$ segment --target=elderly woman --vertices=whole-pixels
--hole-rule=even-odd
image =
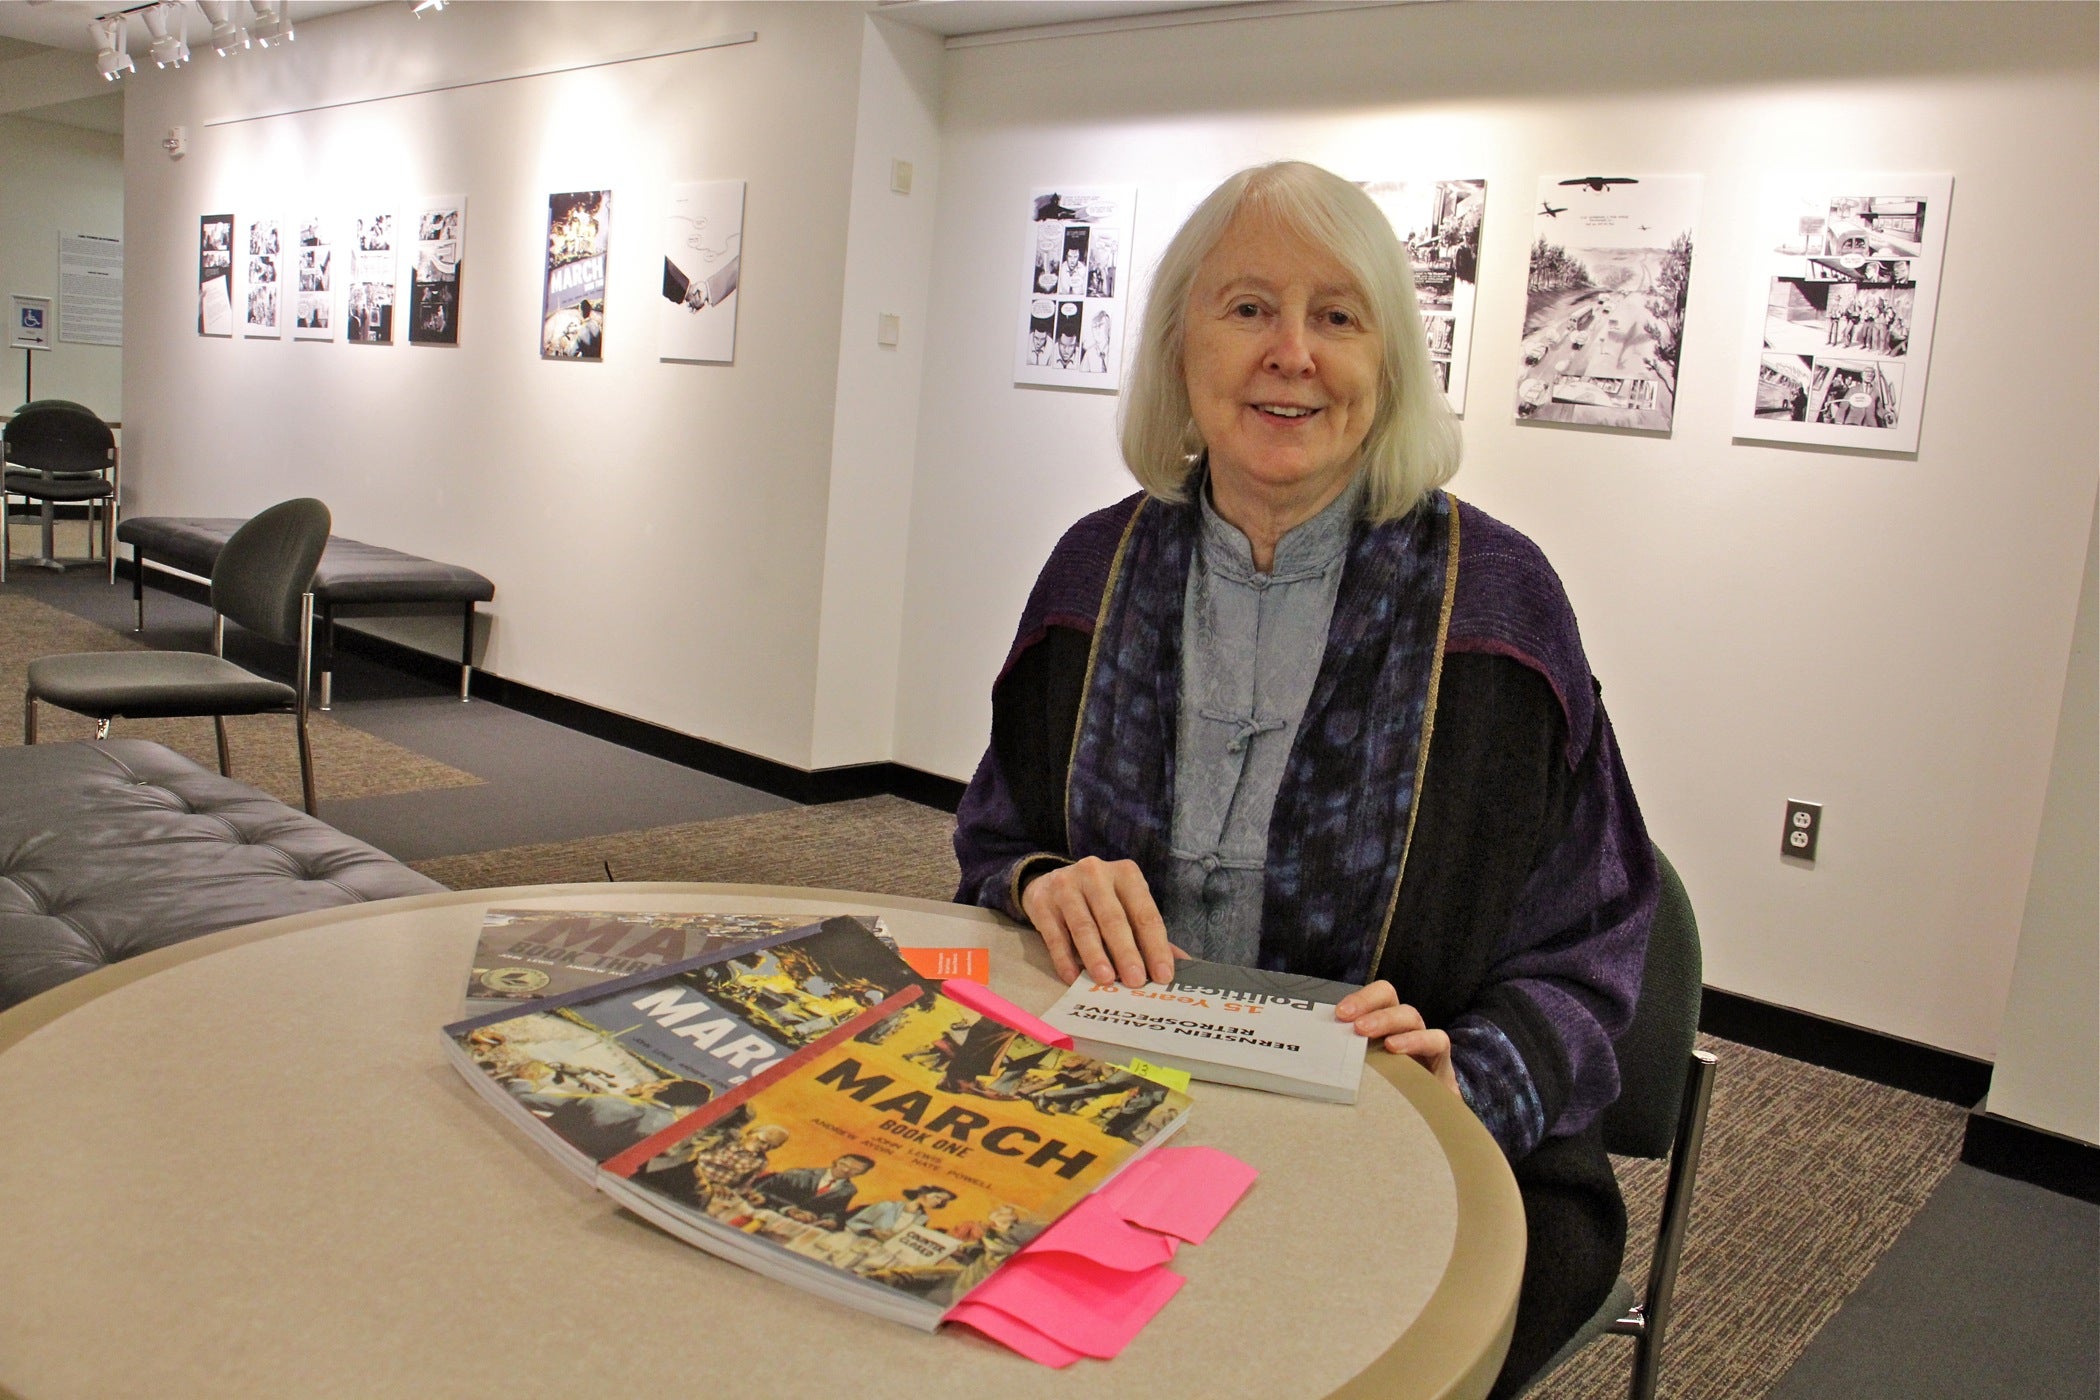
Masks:
[[[1313,166],[1290,162],[1239,172],[1206,198],[1171,242],[1157,271],[1124,403],[1122,453],[1143,491],[1072,526],[1041,573],[994,691],[992,740],[958,812],[959,897],[1033,924],[1061,978],[1169,980],[1174,952],[1363,984],[1338,1010],[1362,1034],[1417,1060],[1466,1101],[1508,1155],[1526,1204],[1530,1243],[1515,1335],[1498,1391],[1516,1388],[1602,1303],[1621,1260],[1625,1216],[1596,1122],[1620,1087],[1612,1040],[1629,1022],[1659,882],[1654,859],[1560,581],[1529,539],[1439,490],[1459,465],[1458,427],[1434,384],[1405,256],[1380,211],[1352,184]]]

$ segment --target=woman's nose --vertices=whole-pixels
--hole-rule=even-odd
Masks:
[[[1307,326],[1301,318],[1289,316],[1277,317],[1264,359],[1265,367],[1274,372],[1291,377],[1297,377],[1310,373],[1314,366],[1311,340]]]

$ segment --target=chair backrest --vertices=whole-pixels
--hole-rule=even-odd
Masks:
[[[1663,886],[1650,933],[1640,994],[1632,1023],[1616,1043],[1621,1080],[1621,1095],[1603,1116],[1603,1138],[1608,1152],[1660,1160],[1671,1151],[1698,1026],[1703,968],[1696,919],[1684,885],[1660,849],[1655,850]]]
[[[99,474],[109,469],[115,439],[109,426],[90,409],[73,401],[46,399],[23,404],[0,430],[0,441],[7,464],[25,469],[72,475]]]
[[[332,527],[331,515],[325,504],[314,498],[299,498],[273,505],[241,525],[222,547],[212,572],[212,608],[247,629],[280,644],[297,644],[301,636],[302,596],[309,588]]]

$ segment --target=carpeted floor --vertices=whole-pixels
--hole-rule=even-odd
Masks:
[[[1718,1055],[1719,1067],[1667,1347],[1661,1395],[1702,1400],[1755,1400],[1776,1383],[1924,1204],[1958,1157],[1966,1116],[1962,1108],[1704,1035],[1700,1045]],[[1531,1393],[1538,1400],[1614,1400],[1627,1392],[1632,1339],[1605,1336]],[[1629,1209],[1628,1279],[1641,1288],[1663,1190],[1662,1164],[1621,1158],[1616,1164]]]
[[[1955,1107],[1732,1043],[1706,1038],[1721,1064],[1665,1369],[1664,1395],[1715,1400],[1760,1397],[1785,1371],[1916,1213],[1957,1157],[1965,1114]],[[948,815],[891,796],[423,861],[416,868],[456,888],[604,879],[607,865],[618,879],[776,883],[948,898],[956,881]],[[1631,1341],[1607,1336],[1532,1393],[1540,1400],[1611,1400],[1626,1393]],[[1632,1218],[1628,1274],[1640,1286],[1663,1187],[1661,1164],[1632,1160],[1618,1163]]]
[[[480,778],[314,713],[310,721],[317,793],[321,802],[472,785]],[[0,743],[20,744],[25,667],[30,658],[61,653],[137,649],[139,642],[14,591],[0,592]],[[301,801],[295,725],[290,716],[245,716],[227,721],[234,776],[296,806]],[[210,718],[116,721],[112,733],[156,740],[215,770],[218,762]],[[41,705],[39,742],[93,738],[94,720]],[[18,526],[17,544],[27,545]]]
[[[954,823],[951,814],[886,796],[820,806],[806,807],[412,862],[419,871],[455,889],[606,879],[607,866],[618,880],[777,884],[853,890],[944,900],[953,896],[959,877],[949,842]]]

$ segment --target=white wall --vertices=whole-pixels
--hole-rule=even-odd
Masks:
[[[131,513],[239,514],[308,491],[331,503],[338,533],[476,567],[498,583],[485,665],[504,676],[791,764],[810,762],[862,22],[857,6],[750,4],[470,5],[419,22],[393,4],[303,22],[296,46],[139,76],[127,121],[127,454]],[[458,348],[202,339],[194,332],[197,217],[463,193],[469,202]],[[655,346],[665,186],[698,178],[748,181],[735,365],[660,364]],[[538,297],[548,193],[609,187],[614,191],[604,363],[543,362],[538,355]],[[381,101],[359,99],[671,49],[753,29],[755,44]],[[189,126],[192,153],[173,163],[156,146],[167,126]],[[328,103],[355,104],[222,126],[213,123]]]
[[[1986,1058],[1996,1044],[2038,826],[2096,470],[2095,8],[2084,5],[1495,5],[1384,8],[958,49],[948,53],[934,294],[907,585],[896,757],[934,772],[967,776],[988,732],[988,687],[1037,564],[1066,523],[1131,489],[1113,447],[1113,399],[1011,385],[1009,287],[1028,190],[1066,182],[1137,183],[1136,264],[1150,265],[1183,212],[1225,173],[1261,159],[1304,156],[1360,178],[1482,174],[1489,182],[1465,468],[1455,489],[1538,539],[1564,575],[1651,826],[1693,891],[1713,985]],[[1737,385],[1751,239],[1744,222],[1767,170],[1951,170],[1956,182],[1923,436],[1915,458],[1732,443],[1727,409]],[[1677,422],[1667,439],[1516,423],[1507,409],[1537,177],[1590,171],[1705,175]],[[1801,869],[1778,856],[1782,803],[1790,796],[1826,804],[1820,861]]]
[[[1360,176],[1485,175],[1490,186],[1463,493],[1537,537],[1566,576],[1652,826],[1694,891],[1715,985],[1974,1055],[1994,1054],[2034,858],[2096,472],[2095,9],[2092,5],[1435,5],[1317,14],[941,51],[848,5],[460,5],[421,23],[389,4],[305,24],[294,49],[127,80],[127,482],[133,511],[234,514],[306,490],[330,500],[343,533],[476,566],[498,581],[487,666],[510,678],[803,768],[884,759],[965,777],[987,733],[988,686],[1037,563],[1066,522],[1129,489],[1113,448],[1113,398],[1011,385],[1011,282],[1030,188],[1079,181],[1139,185],[1135,263],[1154,258],[1182,212],[1224,173],[1257,159],[1304,155]],[[1730,441],[1754,188],[1768,169],[1950,170],[1957,180],[1922,443],[1914,457],[1789,449]],[[1707,177],[1676,430],[1666,439],[1515,424],[1505,410],[1536,177],[1606,167]],[[462,192],[470,197],[462,344],[455,350],[204,340],[193,334],[197,215]],[[734,366],[659,365],[652,334],[662,187],[702,177],[749,181],[738,361]],[[610,185],[616,194],[606,363],[542,364],[534,333],[546,193]],[[226,125],[216,121],[662,49],[748,28],[756,45]],[[1781,801],[1797,795],[1827,804],[1822,860],[1803,870],[1777,856]],[[171,164],[156,143],[170,124],[191,127],[193,154]],[[875,311],[903,317],[900,347],[873,345]],[[894,157],[916,165],[911,197],[887,190]]]
[[[116,236],[122,234],[124,169],[121,137],[14,115],[0,115],[0,218],[6,222],[0,240],[0,306],[8,294],[51,298],[56,312],[59,292],[58,242],[61,232]],[[84,403],[108,419],[121,418],[121,348],[64,341],[54,336],[52,350],[34,354],[33,391],[38,398],[64,398]],[[0,400],[9,409],[21,400],[24,377],[23,350],[0,350]]]
[[[2100,1143],[2100,812],[2095,809],[2100,787],[2100,627],[2100,510],[2096,510],[2088,537],[2084,580],[2065,681],[2042,829],[2023,918],[2001,1042],[1992,1077],[1987,1107],[1994,1113],[2090,1143]]]
[[[843,310],[840,325],[813,743],[808,765],[819,768],[888,759],[893,742],[912,475],[928,329],[927,308],[938,181],[941,46],[937,37],[870,18],[864,21]],[[877,341],[878,318],[886,313],[900,318],[899,344],[885,347]],[[899,159],[913,166],[908,195],[892,190],[892,166]]]

